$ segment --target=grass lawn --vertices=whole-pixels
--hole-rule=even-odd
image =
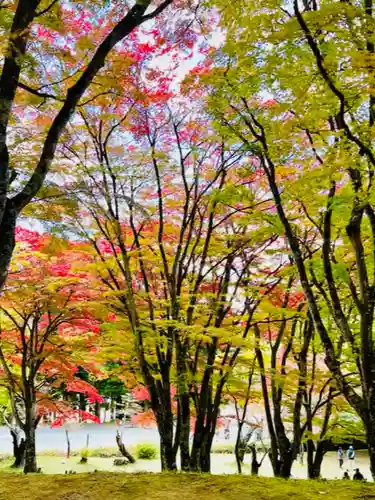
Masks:
[[[24,476],[2,473],[0,477],[0,500],[118,500],[229,500],[321,500],[325,499],[356,500],[375,500],[375,486],[351,481],[315,481],[293,480],[288,481],[270,478],[257,478],[234,476],[216,476],[192,474],[133,474],[99,473],[72,475],[38,475]]]

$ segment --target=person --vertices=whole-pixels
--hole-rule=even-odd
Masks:
[[[347,452],[347,456],[349,461],[351,471],[353,471],[353,466],[355,459],[356,454],[354,449],[352,445],[350,445]]]
[[[229,440],[230,438],[230,429],[229,424],[225,427],[224,432],[224,434],[225,440]]]
[[[337,456],[339,464],[340,469],[342,469],[344,462],[344,453],[342,447],[339,447],[337,452]]]
[[[304,444],[302,443],[300,447],[299,454],[300,464],[303,465],[304,463]]]
[[[350,480],[350,477],[348,471],[345,471],[343,476],[343,480]]]
[[[355,472],[353,476],[353,480],[358,480],[363,481],[364,479],[364,477],[360,471],[359,468],[356,468]]]

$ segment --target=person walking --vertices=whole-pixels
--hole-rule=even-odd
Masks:
[[[339,466],[339,468],[342,469],[344,462],[344,452],[341,446],[338,448],[337,455]]]
[[[353,446],[351,445],[350,445],[347,452],[347,457],[349,461],[351,473],[352,472],[354,467],[356,454]]]
[[[228,421],[225,428],[224,429],[224,436],[225,440],[229,440],[230,438],[230,421]]]

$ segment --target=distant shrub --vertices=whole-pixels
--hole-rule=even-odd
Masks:
[[[234,444],[218,444],[220,445],[213,446],[212,449],[212,453],[217,454],[233,454],[235,450],[235,448]]]
[[[157,449],[154,445],[146,443],[142,443],[136,446],[136,452],[138,459],[151,460],[157,457]]]

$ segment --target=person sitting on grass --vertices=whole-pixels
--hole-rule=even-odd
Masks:
[[[343,480],[350,480],[350,477],[348,471],[345,471],[343,476]]]
[[[359,480],[363,481],[364,479],[364,477],[360,471],[359,468],[356,468],[355,472],[353,476],[353,480]]]

